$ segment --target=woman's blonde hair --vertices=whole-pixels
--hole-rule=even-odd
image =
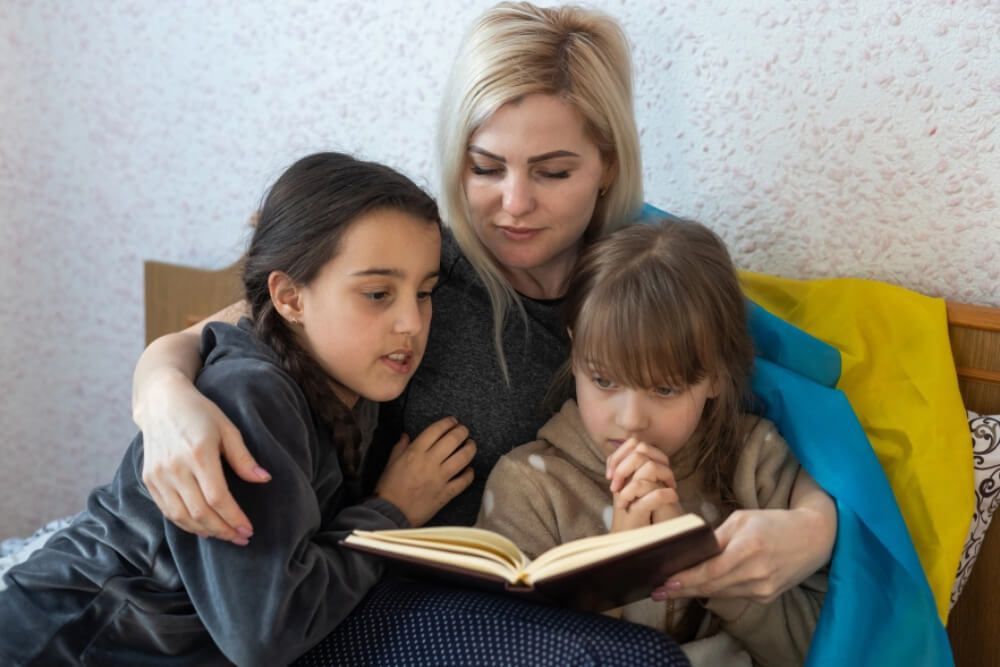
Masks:
[[[487,11],[467,34],[457,56],[444,95],[438,130],[441,174],[441,207],[444,221],[482,280],[490,296],[494,323],[494,340],[503,377],[509,380],[502,345],[503,326],[510,307],[517,307],[526,318],[520,299],[502,273],[494,256],[484,246],[474,230],[463,184],[469,138],[502,106],[531,94],[556,95],[570,104],[584,117],[587,135],[596,143],[612,177],[598,203],[582,240],[585,244],[633,220],[642,204],[641,160],[633,107],[631,63],[627,38],[615,19],[598,12],[573,6],[541,8],[526,2],[504,2]]]
[[[749,378],[753,362],[753,345],[747,322],[746,303],[732,262],[723,241],[707,227],[695,222],[671,220],[652,225],[632,225],[594,243],[581,256],[569,286],[564,307],[565,322],[572,334],[571,361],[561,375],[567,378],[570,367],[599,369],[604,376],[626,386],[644,388],[659,386],[688,387],[708,378],[718,394],[707,402],[701,420],[699,446],[693,454],[693,469],[703,470],[707,489],[720,491],[725,502],[733,503],[732,484],[736,462],[746,436],[741,415],[749,398]]]

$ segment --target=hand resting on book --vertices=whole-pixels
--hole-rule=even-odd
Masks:
[[[729,516],[715,532],[723,551],[718,555],[675,575],[653,593],[653,599],[704,597],[742,597],[766,604],[799,584],[830,560],[837,529],[836,510],[829,498],[808,475],[800,475],[793,491],[790,510],[739,510]]]

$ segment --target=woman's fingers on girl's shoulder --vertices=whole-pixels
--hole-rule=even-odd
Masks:
[[[271,477],[269,473],[259,465],[246,446],[240,432],[225,415],[220,412],[221,422],[220,426],[221,446],[222,456],[238,476],[245,481],[253,483],[262,483],[270,481]]]
[[[206,469],[199,469],[195,471],[196,482],[205,503],[204,507],[199,507],[197,498],[193,497],[189,507],[196,507],[203,512],[199,522],[207,536],[229,541],[242,546],[247,544],[248,539],[253,535],[253,528],[249,519],[239,506],[229,489],[220,462],[217,458],[215,465],[211,465]]]

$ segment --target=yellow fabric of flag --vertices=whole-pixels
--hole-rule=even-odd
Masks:
[[[840,350],[843,368],[837,388],[844,392],[863,427],[889,481],[934,596],[942,623],[947,619],[951,590],[975,505],[969,429],[950,349],[945,302],[885,283],[849,278],[810,280],[794,280],[742,271],[740,277],[746,295],[765,309]]]

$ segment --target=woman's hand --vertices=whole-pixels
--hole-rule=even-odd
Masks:
[[[470,439],[468,429],[460,424],[452,417],[446,417],[430,425],[411,443],[405,433],[395,446],[375,489],[376,494],[398,507],[413,526],[423,525],[448,502],[471,484],[474,472],[469,466],[476,452],[475,443]]]
[[[741,510],[731,514],[715,533],[723,550],[720,554],[696,566],[675,575],[652,593],[653,599],[704,597],[743,597],[762,603],[770,602],[814,573],[830,560],[835,540],[837,523],[835,506],[830,498],[803,471],[795,483],[790,510]]]
[[[271,476],[258,465],[246,448],[238,430],[214,403],[203,396],[186,376],[165,372],[158,381],[153,377],[147,384],[143,409],[136,409],[136,420],[143,433],[143,478],[152,498],[166,518],[188,532],[229,541],[239,545],[246,545],[253,533],[252,524],[231,495],[224,477],[221,457],[224,456],[237,475],[249,482],[267,482]]]
[[[630,438],[608,457],[606,475],[611,481],[610,486],[613,496],[612,532],[645,526],[678,516],[683,512],[676,489],[676,483],[667,455],[657,448]]]

